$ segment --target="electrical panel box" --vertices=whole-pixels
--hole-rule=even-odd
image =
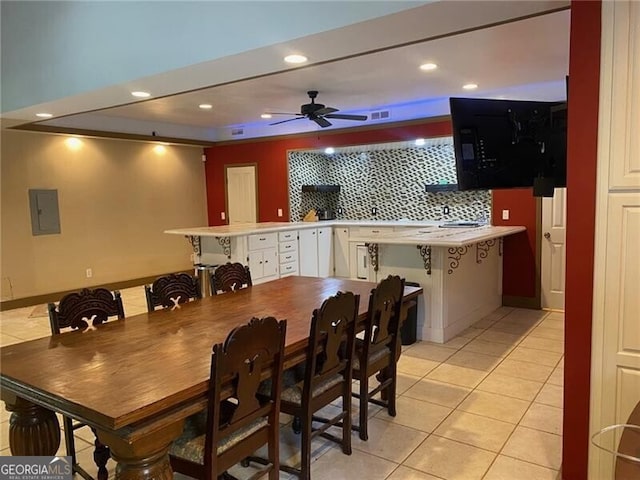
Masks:
[[[58,202],[58,191],[49,189],[48,190],[40,189],[29,189],[29,200],[31,217],[32,235],[36,235],[61,234],[60,220]]]

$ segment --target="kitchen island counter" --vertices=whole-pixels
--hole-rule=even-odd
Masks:
[[[194,263],[217,265],[230,261],[249,265],[255,284],[289,275],[350,277],[377,282],[389,275],[399,275],[423,288],[424,292],[417,305],[417,332],[420,339],[443,343],[502,305],[502,273],[503,237],[527,231],[524,226],[452,225],[436,221],[356,221],[335,220],[314,222],[276,222],[176,229],[164,233],[187,236],[194,249]]]

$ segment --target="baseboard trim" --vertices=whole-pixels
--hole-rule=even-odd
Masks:
[[[65,295],[81,290],[83,288],[106,288],[110,290],[115,290],[150,284],[159,277],[168,274],[166,273],[150,276],[103,284],[81,287],[71,290],[56,292],[40,295],[4,301],[0,302],[0,311],[4,311],[13,309],[20,308],[52,302],[57,302]],[[169,273],[183,273],[193,274],[194,270],[190,269],[182,271]]]
[[[540,297],[532,297],[510,296],[502,295],[502,305],[507,307],[522,308],[535,309],[537,310],[541,309]]]

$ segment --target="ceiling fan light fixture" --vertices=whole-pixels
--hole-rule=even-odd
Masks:
[[[36,113],[35,115],[40,118],[51,118],[53,115],[51,113],[41,112],[40,113]]]
[[[420,66],[419,68],[424,71],[432,71],[437,69],[438,67],[438,65],[434,63],[425,63],[421,65]]]
[[[307,62],[308,58],[306,56],[298,54],[292,54],[285,57],[284,56],[284,60],[286,63],[295,64],[299,64]]]
[[[263,119],[268,119],[272,118],[272,115],[268,113],[264,113],[259,116]]]
[[[151,96],[152,95],[148,92],[144,91],[133,91],[132,90],[131,95],[137,98],[147,98]]]
[[[212,105],[210,104],[201,104],[200,103],[199,108],[204,110],[208,110],[212,109]]]
[[[474,83],[469,83],[464,85],[461,87],[465,90],[474,90],[478,88],[478,85]]]

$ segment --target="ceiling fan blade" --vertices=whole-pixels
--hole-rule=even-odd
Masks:
[[[338,110],[338,109],[331,107],[325,107],[314,111],[313,113],[317,115],[321,115],[323,116],[327,114],[328,114],[339,111]]]
[[[309,118],[314,121],[323,128],[331,126],[332,124],[324,118],[322,117],[311,117],[313,118]]]
[[[367,116],[365,115],[340,114],[328,114],[324,116],[327,118],[350,120],[364,121],[367,120]]]
[[[288,122],[305,118],[304,116],[299,116],[299,117],[288,119],[272,123],[268,124],[271,125],[275,125]]]
[[[272,115],[281,115],[298,116],[304,116],[303,114],[299,113],[280,112],[264,112],[264,113]]]

